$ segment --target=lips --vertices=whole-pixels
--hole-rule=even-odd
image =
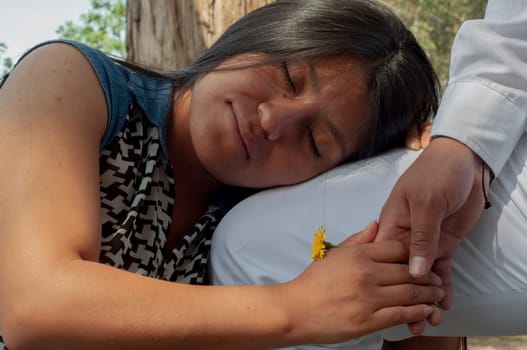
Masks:
[[[238,117],[233,107],[232,103],[229,103],[231,110],[234,122],[234,128],[235,134],[240,143],[243,147],[246,159],[251,159],[250,154],[248,150],[247,144],[242,135],[240,128]]]

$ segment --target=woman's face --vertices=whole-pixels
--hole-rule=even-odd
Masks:
[[[244,187],[261,188],[301,182],[337,165],[356,151],[368,111],[368,99],[364,72],[357,63],[350,59],[340,58],[328,58],[290,62],[282,65],[268,64],[239,69],[221,69],[237,67],[264,61],[266,56],[253,54],[238,56],[226,61],[215,71],[206,75],[197,81],[191,92],[189,114],[189,131],[194,150],[200,162],[211,175],[223,183]]]

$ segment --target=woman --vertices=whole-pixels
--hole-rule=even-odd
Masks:
[[[253,12],[236,23],[193,65],[165,76],[115,62],[99,52],[74,42],[57,42],[39,46],[22,59],[0,89],[1,170],[0,231],[0,327],[6,344],[14,349],[85,348],[263,348],[347,340],[390,325],[436,320],[434,309],[426,305],[442,300],[437,278],[432,274],[413,280],[398,263],[407,254],[401,243],[387,242],[372,245],[373,253],[387,264],[375,265],[376,272],[385,272],[386,282],[371,289],[386,296],[366,303],[352,303],[354,278],[361,273],[349,261],[371,261],[372,257],[357,251],[351,239],[348,249],[307,270],[296,280],[269,287],[215,287],[188,285],[205,283],[210,238],[215,224],[233,196],[228,186],[258,189],[304,181],[346,160],[365,157],[402,143],[408,130],[434,111],[437,104],[437,79],[426,57],[412,35],[392,13],[374,2],[359,0],[310,1],[292,0],[277,2]],[[330,293],[317,287],[333,284],[336,278],[344,283]],[[334,265],[345,266],[347,282],[332,269]]]

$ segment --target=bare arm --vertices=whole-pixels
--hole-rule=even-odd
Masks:
[[[413,280],[404,272],[394,280],[401,286],[371,285],[373,289],[388,294],[378,294],[366,307],[356,308],[364,302],[348,303],[355,289],[349,285],[363,272],[342,276],[342,267],[351,266],[350,258],[368,262],[374,258],[350,246],[350,254],[335,253],[292,282],[271,286],[227,287],[205,287],[184,285],[143,277],[97,263],[100,247],[99,180],[98,168],[99,142],[106,124],[107,112],[103,94],[96,77],[84,56],[73,47],[62,44],[53,44],[37,49],[22,61],[0,91],[0,295],[0,328],[8,345],[16,349],[48,349],[66,348],[87,349],[216,348],[269,348],[309,342],[329,342],[352,338],[383,327],[426,319],[430,311],[424,304],[438,301],[437,288],[410,284]],[[394,251],[388,242],[385,248],[399,260],[404,248]],[[399,297],[389,302],[378,295],[393,295]],[[320,304],[328,309],[320,312]]]

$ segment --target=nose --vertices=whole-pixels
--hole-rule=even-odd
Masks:
[[[272,141],[276,141],[290,130],[302,125],[315,115],[316,108],[313,102],[297,101],[286,98],[279,98],[260,103],[257,108],[261,126],[265,132],[268,139]]]

